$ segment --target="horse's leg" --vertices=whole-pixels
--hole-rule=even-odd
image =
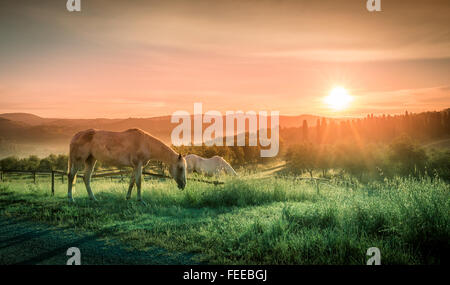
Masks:
[[[92,156],[89,156],[85,163],[85,171],[83,179],[89,196],[89,199],[96,201],[97,201],[94,195],[90,186],[90,182],[92,173],[94,169],[96,161]]]
[[[68,198],[69,202],[73,203],[74,201],[73,197],[72,196],[72,191],[75,187],[76,181],[77,172],[78,170],[75,164],[73,162],[72,165],[69,166],[70,168],[68,172]]]
[[[146,203],[142,201],[141,193],[141,189],[142,171],[142,164],[140,164],[136,167],[135,172],[135,180],[137,188],[137,200],[144,204]]]
[[[136,177],[134,172],[131,176],[129,185],[128,192],[126,198],[128,201],[131,198],[132,190],[135,183],[135,179]]]

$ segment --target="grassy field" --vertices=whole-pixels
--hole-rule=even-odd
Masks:
[[[37,184],[16,180],[0,183],[0,214],[4,217],[19,217],[56,226],[67,226],[81,232],[96,232],[106,239],[114,239],[132,248],[143,250],[153,247],[160,247],[170,251],[196,254],[198,262],[216,264],[365,264],[367,259],[366,252],[369,247],[378,247],[381,251],[381,264],[443,264],[449,252],[450,218],[450,184],[437,180],[397,179],[350,188],[334,183],[320,185],[320,194],[309,181],[296,181],[292,179],[271,177],[266,179],[245,178],[226,180],[226,184],[217,186],[190,181],[184,191],[178,190],[173,181],[150,180],[145,182],[143,196],[148,206],[135,202],[135,191],[131,202],[125,200],[127,183],[104,180],[94,180],[92,186],[99,203],[89,201],[83,184],[79,181],[74,196],[77,204],[69,205],[66,199],[66,185],[58,181],[56,185],[56,196],[50,196],[49,180],[40,179]]]

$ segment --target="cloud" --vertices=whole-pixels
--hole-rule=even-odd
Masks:
[[[411,112],[418,112],[430,110],[441,110],[450,107],[450,86],[438,86],[436,87],[422,88],[414,89],[396,90],[384,92],[366,92],[357,96],[358,106],[358,112],[371,112],[382,113],[403,112],[407,110]]]
[[[438,45],[436,46],[422,47],[416,50],[410,49],[383,50],[348,49],[319,49],[291,50],[278,51],[259,53],[255,54],[255,56],[279,58],[288,58],[306,61],[333,62],[354,62],[377,61],[407,60],[424,59],[443,59],[450,58],[450,45]]]
[[[351,112],[358,113],[368,109],[381,110],[389,104],[395,110],[404,108],[404,104],[416,109],[423,107],[436,108],[446,104],[450,62],[449,1],[383,1],[383,13],[368,13],[362,0],[337,1],[333,0],[310,1],[290,0],[281,1],[239,0],[196,1],[182,0],[160,1],[131,0],[127,1],[109,0],[83,1],[81,13],[70,13],[65,10],[65,1],[49,1],[16,0],[0,2],[0,84],[5,87],[0,95],[0,108],[47,109],[55,114],[68,115],[101,116],[128,116],[138,112],[170,113],[175,109],[186,109],[199,100],[210,109],[275,109],[292,114],[327,111],[322,108],[320,100],[333,85],[338,84],[353,90],[361,90],[361,100],[368,100]],[[425,86],[446,86],[439,90],[426,90]],[[83,102],[89,102],[100,110],[83,107]],[[80,105],[71,101],[75,96]]]

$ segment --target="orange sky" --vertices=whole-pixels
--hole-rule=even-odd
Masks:
[[[330,1],[221,0],[213,1],[189,0],[147,1],[142,0],[122,1],[82,0],[82,13],[69,13],[65,8],[65,1],[45,1],[17,0],[0,3],[0,112],[27,112],[47,117],[87,118],[106,117],[149,117],[170,114],[178,109],[193,112],[193,102],[202,102],[204,111],[211,110],[279,110],[282,115],[309,114],[344,116],[362,116],[368,113],[402,113],[406,110],[413,112],[450,108],[450,6],[447,1],[382,1],[382,13],[368,13],[364,0]],[[336,85],[344,86],[355,97],[350,108],[338,113],[333,112],[321,100]]]

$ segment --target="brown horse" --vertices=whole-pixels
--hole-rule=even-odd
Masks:
[[[121,132],[115,132],[90,129],[76,133],[73,137],[70,144],[70,150],[68,168],[68,196],[69,202],[73,202],[72,193],[72,188],[75,181],[77,172],[84,167],[84,176],[83,178],[90,200],[96,200],[90,186],[90,179],[97,160],[112,165],[119,166],[131,166],[134,170],[130,182],[128,192],[126,198],[130,199],[134,183],[137,187],[137,200],[142,202],[141,193],[141,185],[142,169],[148,164],[150,160],[156,160],[166,163],[169,167],[169,171],[180,189],[184,189],[186,182],[186,162],[184,158],[158,139],[147,133],[139,129],[131,129]]]

